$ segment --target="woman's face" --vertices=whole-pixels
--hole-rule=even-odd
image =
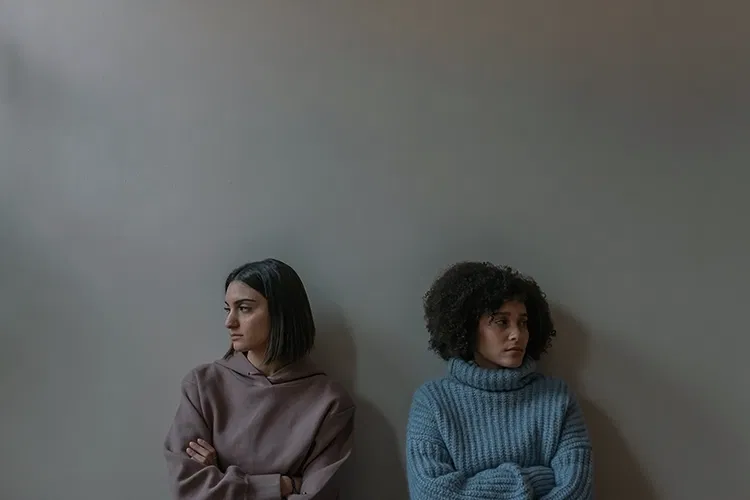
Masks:
[[[225,325],[229,332],[233,349],[240,352],[252,351],[262,356],[266,352],[270,330],[270,322],[267,299],[261,294],[241,281],[233,281],[228,287],[225,296],[225,308],[226,314]]]
[[[519,301],[508,301],[497,311],[493,314],[484,314],[479,321],[476,353],[475,360],[478,365],[485,368],[518,368],[523,362],[529,337],[528,326],[528,316],[524,303]]]

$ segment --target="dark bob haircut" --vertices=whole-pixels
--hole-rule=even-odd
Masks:
[[[517,299],[525,304],[528,316],[529,339],[526,354],[537,361],[546,352],[556,334],[546,296],[534,280],[507,266],[499,266],[486,262],[460,262],[450,267],[436,279],[424,296],[423,302],[426,327],[430,336],[429,347],[445,360],[456,357],[469,361],[474,359],[479,320],[482,315],[495,313],[504,303]]]
[[[224,288],[225,294],[231,282],[240,281],[257,291],[267,300],[270,323],[269,341],[264,362],[285,364],[292,363],[302,358],[312,350],[316,332],[315,324],[308,297],[302,281],[294,269],[285,263],[276,259],[267,259],[245,264],[233,270],[226,279]],[[236,353],[231,346],[223,358],[227,359]]]

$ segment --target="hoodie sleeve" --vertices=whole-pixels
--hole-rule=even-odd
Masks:
[[[279,474],[254,475],[246,474],[236,466],[229,466],[224,473],[217,466],[205,466],[191,459],[185,451],[189,442],[200,438],[211,442],[211,432],[200,410],[198,389],[192,372],[183,380],[181,398],[175,417],[164,443],[164,450],[173,496],[176,500],[222,500],[230,498],[240,500],[281,500],[280,484],[281,478]]]
[[[337,500],[339,496],[341,473],[341,468],[350,456],[353,448],[353,437],[355,406],[347,399],[347,405],[342,409],[335,410],[324,419],[316,435],[310,457],[306,462],[302,475],[301,493],[287,496],[287,500]]]

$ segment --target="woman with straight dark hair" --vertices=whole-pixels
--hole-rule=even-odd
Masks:
[[[225,324],[232,344],[222,359],[193,369],[183,378],[181,400],[164,445],[173,495],[178,500],[250,499],[255,500],[333,500],[339,497],[339,470],[351,453],[355,406],[347,392],[315,366],[307,356],[314,346],[315,326],[306,291],[297,273],[286,264],[274,258],[246,264],[233,270],[225,281]]]

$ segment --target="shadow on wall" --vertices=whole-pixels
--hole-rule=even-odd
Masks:
[[[317,334],[315,351],[312,358],[332,377],[343,384],[356,401],[357,407],[355,422],[355,446],[353,454],[345,469],[343,480],[342,499],[355,498],[359,500],[408,500],[408,491],[406,477],[401,462],[401,445],[398,441],[396,432],[381,411],[372,403],[357,393],[356,372],[357,362],[355,344],[349,327],[340,311],[333,307],[328,307],[316,314]]]
[[[565,378],[579,395],[594,446],[596,490],[597,497],[609,500],[624,500],[738,498],[749,464],[740,439],[722,419],[722,415],[708,404],[697,402],[689,388],[674,384],[654,366],[633,355],[628,349],[605,336],[594,338],[572,317],[564,311],[553,310],[559,335],[543,365],[546,371]],[[617,398],[612,405],[618,407],[623,419],[648,421],[648,425],[640,427],[640,444],[653,466],[657,466],[661,484],[654,483],[647,475],[647,470],[640,465],[612,418],[585,396],[579,375],[583,365],[597,376],[598,387]],[[684,457],[685,462],[695,464],[686,475],[684,462],[673,464],[669,457]],[[706,467],[706,457],[710,457],[710,467]]]
[[[579,379],[579,371],[586,363],[589,353],[589,336],[577,320],[559,308],[553,308],[553,314],[558,334],[549,353],[542,360],[543,371],[563,378],[573,387],[580,401],[590,433],[594,450],[595,484],[595,497],[610,500],[656,500],[657,496],[645,473],[615,423],[606,413],[587,398],[582,389]]]

